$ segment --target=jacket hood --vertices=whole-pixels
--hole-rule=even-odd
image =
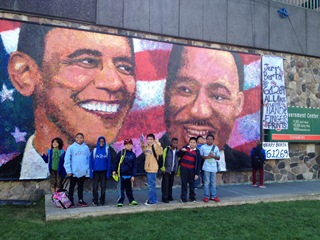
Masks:
[[[99,149],[100,147],[100,139],[104,139],[104,145],[100,148],[104,148],[105,150],[106,146],[106,141],[105,137],[101,136],[97,139],[96,148]]]

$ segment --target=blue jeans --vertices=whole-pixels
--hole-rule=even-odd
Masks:
[[[148,203],[155,204],[153,203],[158,203],[156,188],[156,179],[157,173],[147,173],[148,190]]]
[[[199,184],[202,185],[200,184],[204,185],[204,181],[203,170],[201,170],[200,173],[200,175],[197,180],[194,181],[194,188],[198,188]],[[201,179],[201,184],[200,182]]]
[[[204,173],[204,197],[207,198],[212,198],[216,197],[216,174],[215,172],[211,172],[203,171]]]

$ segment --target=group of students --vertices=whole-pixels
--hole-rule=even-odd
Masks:
[[[106,140],[102,135],[98,138],[96,146],[90,153],[89,147],[84,142],[84,136],[81,132],[75,135],[75,142],[67,148],[66,153],[63,149],[63,141],[59,138],[54,138],[51,143],[51,147],[46,154],[42,154],[43,159],[48,163],[50,174],[50,184],[52,195],[58,189],[62,187],[62,183],[65,176],[70,177],[69,198],[72,203],[70,207],[75,208],[73,195],[75,186],[78,185],[78,201],[77,205],[85,207],[89,205],[83,199],[83,188],[85,179],[89,170],[92,181],[93,198],[92,206],[105,205],[106,180],[112,176],[118,180],[119,192],[119,197],[117,203],[117,207],[122,207],[125,199],[125,191],[130,205],[138,205],[138,202],[134,199],[132,188],[136,173],[137,161],[135,153],[132,151],[133,143],[131,139],[124,140],[124,149],[120,151],[117,155],[112,147],[106,144]],[[195,190],[199,180],[201,175],[204,187],[204,194],[203,201],[208,202],[211,200],[215,202],[221,202],[216,193],[216,174],[218,171],[218,162],[220,159],[220,151],[218,147],[214,145],[214,137],[211,133],[206,136],[206,143],[199,143],[200,135],[198,139],[192,136],[189,140],[189,145],[182,147],[179,151],[177,138],[171,138],[171,145],[163,149],[159,141],[155,138],[154,134],[148,134],[146,138],[146,146],[142,137],[140,140],[142,151],[145,156],[145,161],[144,168],[146,172],[148,191],[148,199],[144,205],[152,205],[158,203],[156,188],[156,179],[159,169],[159,157],[161,156],[163,160],[160,167],[162,175],[162,182],[161,186],[162,196],[162,202],[167,203],[173,200],[172,191],[175,175],[181,176],[181,190],[180,201],[184,203],[196,201],[196,195]],[[98,199],[99,186],[100,184],[100,199]],[[187,198],[188,192],[189,187],[189,195]]]
[[[62,187],[63,180],[66,176],[70,178],[69,194],[69,198],[72,203],[70,208],[74,208],[74,189],[77,184],[78,200],[77,206],[85,207],[89,205],[83,199],[83,188],[85,179],[89,171],[93,184],[92,183],[93,196],[92,205],[96,206],[101,205],[105,205],[106,180],[112,176],[118,176],[120,195],[118,201],[118,207],[122,207],[125,198],[124,191],[126,192],[130,205],[138,205],[133,196],[132,191],[132,185],[136,172],[136,155],[132,152],[133,143],[131,139],[124,140],[124,149],[115,156],[115,152],[111,147],[106,144],[106,140],[102,135],[98,138],[96,146],[90,153],[89,147],[84,143],[84,135],[78,132],[75,137],[75,142],[67,148],[66,153],[63,149],[63,141],[59,138],[54,138],[51,143],[51,147],[46,154],[42,154],[44,161],[48,163],[50,175],[50,186],[53,197],[55,191]],[[99,185],[100,187],[100,200],[99,197]]]

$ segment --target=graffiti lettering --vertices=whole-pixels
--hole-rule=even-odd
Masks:
[[[267,62],[264,66],[263,73],[265,81],[266,80],[282,80],[281,71],[281,70],[280,66],[270,66]]]
[[[286,92],[284,84],[283,73],[283,60],[280,58],[267,56],[263,58],[263,107],[264,105],[263,114],[263,127],[266,129],[275,129],[279,128],[283,129],[287,129],[288,123],[288,118],[286,100]]]

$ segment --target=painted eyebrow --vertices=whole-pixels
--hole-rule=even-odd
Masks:
[[[213,84],[209,84],[209,88],[213,90],[215,90],[221,88],[226,90],[228,94],[232,95],[231,94],[230,90],[226,87],[226,86],[219,83],[211,83]]]
[[[186,84],[194,82],[197,84],[200,82],[192,77],[184,77],[186,76],[181,77],[177,76],[175,82],[175,84],[179,84],[180,82],[183,83],[188,83]],[[211,90],[215,90],[221,88],[226,90],[229,95],[231,95],[231,91],[224,85],[220,83],[211,83],[213,84],[209,84],[210,91]]]
[[[126,62],[131,64],[134,65],[134,60],[132,58],[128,57],[116,57],[112,59],[114,60],[112,61],[119,62]]]
[[[99,51],[90,49],[79,49],[75,51],[69,55],[68,54],[68,58],[74,58],[78,57],[82,55],[90,55],[98,57],[101,57],[102,55],[103,54]]]

